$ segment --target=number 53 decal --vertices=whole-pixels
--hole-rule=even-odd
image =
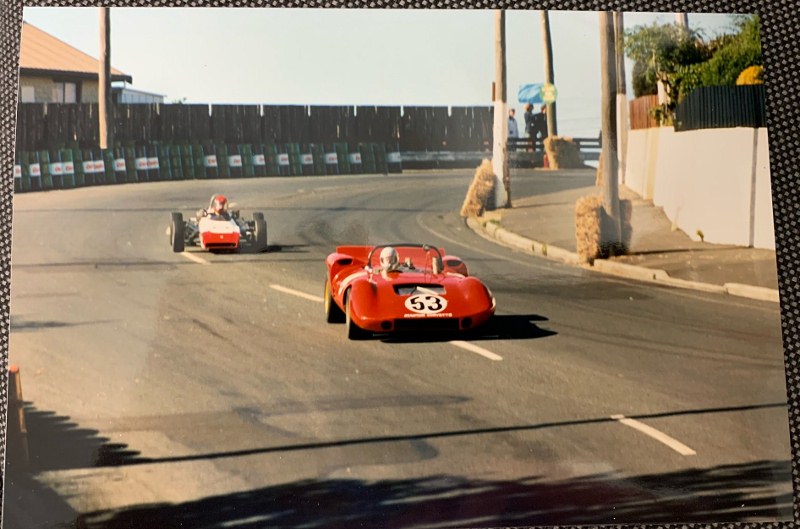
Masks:
[[[434,295],[415,295],[408,298],[405,302],[406,308],[416,313],[427,314],[434,314],[443,311],[447,305],[447,299]]]

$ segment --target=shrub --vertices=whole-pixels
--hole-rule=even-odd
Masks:
[[[741,72],[736,82],[737,85],[746,85],[763,84],[763,67],[759,65],[755,65],[747,68]]]
[[[489,201],[493,196],[495,177],[491,163],[488,159],[484,159],[480,166],[477,168],[472,182],[469,188],[460,212],[461,217],[474,217],[481,216],[487,208]]]

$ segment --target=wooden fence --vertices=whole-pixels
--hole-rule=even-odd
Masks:
[[[658,95],[641,96],[629,102],[629,108],[630,128],[633,130],[657,127],[658,123],[652,114],[651,110],[658,106]]]
[[[491,148],[493,111],[491,107],[427,107],[222,105],[140,104],[134,105],[114,105],[113,110],[113,126],[115,141],[125,145],[158,142],[187,142],[233,144],[377,142],[394,145],[405,151],[443,150],[460,151],[483,151]],[[29,151],[67,147],[93,148],[98,145],[98,104],[35,104],[19,104],[17,127],[17,151]]]

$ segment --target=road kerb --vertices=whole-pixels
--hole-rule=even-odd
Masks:
[[[466,223],[473,231],[482,232],[490,236],[496,240],[530,254],[575,265],[580,265],[581,261],[577,253],[537,241],[532,240],[509,231],[501,227],[495,222],[485,221],[472,217],[467,217]]]
[[[645,281],[654,281],[668,279],[669,277],[666,271],[660,269],[648,268],[612,261],[600,259],[596,259],[593,264],[593,268],[598,271],[613,275]]]
[[[779,302],[779,290],[736,283],[727,283],[723,286],[702,282],[685,280],[672,277],[664,270],[644,267],[600,259],[595,260],[592,266],[584,264],[576,253],[529,239],[501,228],[497,222],[485,222],[469,216],[465,222],[473,231],[485,233],[508,246],[514,247],[533,255],[563,262],[607,274],[674,287],[711,293],[731,295],[764,301]]]
[[[778,290],[737,283],[725,283],[723,287],[728,294],[758,300],[765,301],[778,302],[780,301],[779,292]]]

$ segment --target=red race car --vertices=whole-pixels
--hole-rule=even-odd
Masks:
[[[490,290],[478,279],[469,275],[466,264],[458,257],[446,255],[443,249],[423,244],[394,244],[373,246],[341,246],[326,258],[327,273],[324,292],[325,312],[327,323],[346,322],[347,336],[351,339],[363,338],[372,333],[386,333],[404,331],[466,331],[474,329],[487,322],[494,313],[496,302]]]
[[[222,195],[216,194],[211,197],[209,207],[196,212],[194,217],[184,221],[181,212],[173,212],[169,229],[170,243],[174,252],[183,252],[186,246],[200,246],[203,250],[216,251],[237,251],[245,248],[255,252],[261,252],[267,250],[267,225],[263,213],[254,212],[252,221],[241,218],[239,210],[230,210],[227,198]]]

